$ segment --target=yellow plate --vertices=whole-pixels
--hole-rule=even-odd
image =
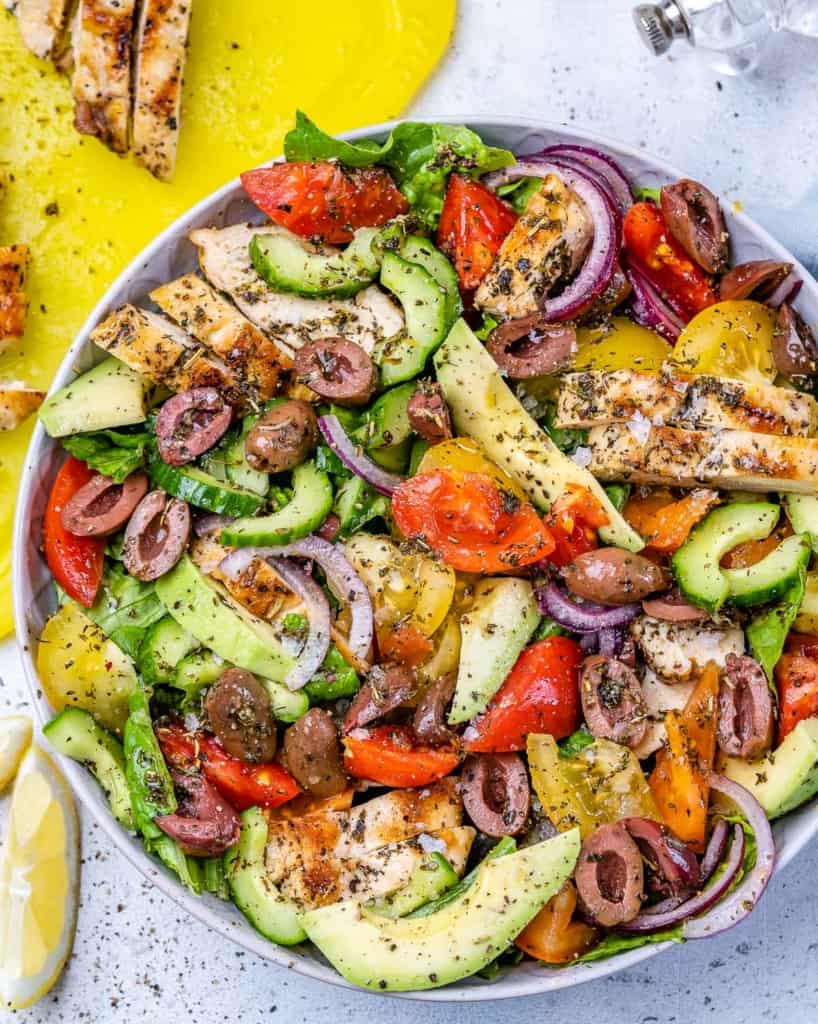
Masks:
[[[452,32],[456,0],[346,0],[344,4],[323,0],[302,4],[273,4],[266,0],[195,0],[178,166],[172,185],[159,184],[129,160],[116,158],[98,143],[75,134],[67,80],[23,50],[14,18],[0,7],[0,167],[14,175],[6,199],[0,206],[0,242],[28,243],[33,250],[28,289],[32,306],[24,345],[0,358],[0,380],[20,378],[47,389],[62,356],[95,302],[126,263],[178,215],[241,171],[278,155],[297,106],[303,109],[324,128],[334,133],[398,116],[439,61]],[[0,637],[11,629],[9,553],[13,507],[7,496],[16,492],[31,425],[0,439],[0,555]]]

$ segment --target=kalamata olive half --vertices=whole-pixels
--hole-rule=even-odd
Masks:
[[[637,845],[648,868],[648,887],[651,891],[671,896],[691,891],[698,885],[700,876],[699,862],[694,852],[664,825],[648,818],[632,817],[622,821]]]
[[[413,720],[414,731],[419,741],[432,745],[442,745],[451,743],[452,733],[446,723],[446,709],[454,693],[456,682],[456,674],[452,672],[439,678],[429,687],[416,708]]]
[[[417,689],[417,681],[413,673],[403,665],[377,665],[373,667],[366,681],[354,698],[344,718],[343,727],[344,734],[367,725],[395,710],[413,697]]]
[[[228,668],[208,691],[204,704],[210,727],[229,754],[249,763],[269,762],[275,755],[277,744],[276,727],[269,696],[265,688],[252,673],[240,668]]]
[[[304,461],[313,451],[317,443],[318,429],[315,413],[308,402],[298,399],[291,399],[275,406],[262,415],[250,430],[245,440],[245,452],[247,461],[252,468],[261,472],[278,473],[290,469]]]
[[[168,497],[162,490],[154,490],[145,496],[134,511],[125,532],[122,555],[125,567],[130,574],[145,582],[157,579],[166,573],[177,564],[186,549],[191,529],[191,518],[188,505],[182,500]]]
[[[764,670],[751,656],[730,654],[726,659],[725,668],[720,687],[717,738],[720,749],[728,755],[751,760],[758,758],[769,750],[772,744],[774,725],[774,710],[769,685]]]
[[[585,659],[580,673],[580,694],[584,716],[588,727],[595,737],[607,739],[626,746],[635,747],[641,742],[647,729],[647,709],[640,682],[634,671],[621,661],[602,655],[595,655]]]
[[[172,466],[180,466],[188,463],[214,446],[229,428],[232,417],[232,410],[216,388],[202,387],[181,392],[168,399],[160,409],[156,422],[156,433],[158,450],[163,461]]]
[[[711,274],[721,273],[727,265],[729,249],[729,240],[725,220],[718,201],[713,193],[697,181],[690,179],[682,179],[676,183],[664,186],[661,191],[661,208],[666,223],[671,233],[693,260],[707,272]]]
[[[185,772],[171,767],[171,774],[179,803],[176,813],[158,817],[154,820],[160,829],[179,843],[183,851],[192,856],[204,857],[219,856],[238,841],[241,827],[238,816],[217,790],[200,774]]]
[[[451,416],[439,384],[428,380],[419,380],[417,389],[408,402],[407,413],[411,427],[419,436],[433,443],[448,439],[453,436]]]
[[[599,826],[583,842],[574,876],[580,902],[587,914],[598,924],[610,928],[632,920],[640,912],[644,885],[644,871],[641,853],[623,822]]]
[[[562,572],[567,587],[575,595],[590,601],[614,605],[624,605],[639,601],[653,593],[667,588],[669,581],[666,571],[645,557],[616,547],[608,547],[584,553],[576,557]]]
[[[298,382],[305,385],[322,397],[342,405],[358,406],[366,404],[374,392],[377,381],[377,372],[373,361],[363,348],[355,343],[339,337],[308,343],[295,353],[294,368]]]
[[[314,708],[287,729],[284,735],[283,753],[287,768],[304,789],[318,797],[328,797],[343,791],[348,783],[343,767],[341,748],[336,728],[330,713],[324,709]]]
[[[518,833],[523,830],[526,824],[530,807],[530,788],[525,766],[521,757],[514,753],[501,754],[479,754],[470,756],[464,764],[462,778],[462,796],[465,809],[476,827],[487,835],[497,838]]]
[[[779,310],[772,343],[772,352],[776,370],[789,377],[804,376],[812,376],[818,373],[818,343],[813,332],[800,315],[787,303],[783,303]]]
[[[722,301],[752,299],[762,302],[767,301],[792,270],[794,266],[790,263],[768,260],[759,260],[745,263],[734,267],[721,278],[719,289],[719,296]]]
[[[616,263],[613,274],[609,283],[595,300],[579,315],[578,319],[582,324],[593,323],[609,316],[628,298],[632,291],[632,286],[620,263]]]
[[[148,478],[143,472],[136,472],[127,477],[123,483],[118,484],[106,476],[97,474],[75,493],[62,509],[61,524],[68,532],[77,536],[92,537],[106,536],[117,532],[129,519],[133,511],[148,490]]]
[[[486,347],[500,369],[511,379],[526,379],[546,375],[569,364],[577,346],[575,329],[567,324],[551,324],[541,314],[533,314],[525,317],[505,322],[494,329],[489,336]]]

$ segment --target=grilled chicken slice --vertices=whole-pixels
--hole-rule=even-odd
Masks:
[[[265,861],[271,882],[279,886],[287,896],[309,906],[321,905],[352,895],[361,898],[386,894],[406,883],[424,852],[417,838],[423,834],[443,838],[456,860],[460,854],[463,866],[474,834],[472,829],[461,829],[462,805],[452,778],[420,790],[396,790],[375,798],[348,811],[317,813],[293,822],[270,817]]]
[[[151,300],[186,331],[228,364],[236,377],[256,402],[263,402],[275,395],[281,370],[290,368],[293,361],[229,302],[195,274],[189,274],[156,289],[150,295]]]
[[[257,226],[242,224],[222,229],[198,229],[191,233],[190,239],[198,249],[202,271],[215,288],[230,295],[240,310],[282,350],[289,355],[308,342],[330,337],[344,337],[371,352],[376,344],[399,333],[404,327],[403,315],[396,305],[376,286],[369,286],[351,299],[330,300],[305,298],[292,294],[275,292],[258,275],[250,260],[249,245],[254,235],[262,232],[267,234],[286,231],[276,225]]]
[[[18,383],[5,383],[0,385],[0,431],[9,431],[14,429],[39,408],[45,397],[45,393]]]
[[[24,332],[27,309],[27,300],[24,292],[25,276],[29,255],[28,247],[23,245],[0,246],[0,354],[22,337]]]
[[[194,539],[190,550],[191,558],[201,571],[212,576],[224,585],[233,598],[258,617],[267,620],[287,612],[296,610],[302,603],[280,579],[271,566],[262,558],[255,558],[241,574],[232,580],[219,570],[220,562],[233,550],[218,543],[218,529],[214,535],[208,535]]]
[[[772,490],[796,493],[815,494],[818,489],[818,438],[787,437],[734,430],[712,431],[691,431],[670,427],[654,427],[643,419],[622,424],[595,427],[590,431],[586,448],[579,449],[588,455],[587,469],[600,480],[691,487],[704,485],[730,489],[765,492]]]
[[[504,319],[514,319],[538,313],[542,299],[548,296],[558,285],[573,276],[581,266],[593,239],[593,224],[582,201],[557,175],[549,174],[543,180],[541,188],[532,195],[523,214],[503,243],[492,267],[477,290],[475,304],[484,311]]]
[[[647,730],[639,744],[632,748],[638,759],[645,759],[660,749],[667,736],[665,716],[669,710],[683,710],[698,681],[694,678],[683,681],[666,682],[647,666],[643,673],[641,688],[646,707]]]
[[[81,133],[95,136],[116,153],[123,154],[129,149],[129,119],[131,104],[131,83],[132,67],[131,54],[135,5],[134,0],[79,0],[77,15],[72,29],[74,64],[72,91],[75,103],[75,127]]]
[[[136,71],[134,79],[133,148],[136,160],[160,180],[169,181],[174,173],[179,133],[184,68],[192,0],[142,0],[136,43]]]
[[[568,374],[562,379],[554,425],[564,428],[586,428],[618,422],[646,420],[655,425],[668,425],[697,430],[717,428],[806,437],[814,434],[818,425],[818,402],[810,395],[771,385],[747,384],[741,381],[711,376],[681,377],[627,370],[612,371],[591,371]]]
[[[673,623],[642,615],[631,627],[631,633],[646,662],[655,673],[664,679],[681,682],[698,675],[709,662],[713,662],[720,668],[724,668],[728,654],[744,654],[745,642],[743,630],[736,626],[720,627],[714,624],[703,623]]]
[[[16,14],[22,39],[29,50],[42,60],[54,56],[59,47],[69,11],[73,5],[72,0],[4,0],[6,6]]]
[[[248,397],[230,368],[215,356],[211,356],[184,331],[174,323],[157,314],[126,304],[95,328],[90,337],[95,343],[153,382],[176,392],[196,387],[209,386],[219,389],[230,403],[241,409],[247,405]]]

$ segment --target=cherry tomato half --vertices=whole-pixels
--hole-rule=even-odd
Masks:
[[[78,537],[65,530],[61,520],[61,513],[67,502],[96,474],[84,463],[70,456],[58,472],[51,489],[45,511],[43,529],[43,541],[45,557],[52,576],[69,597],[88,609],[93,606],[103,576],[105,543],[105,538]]]
[[[420,745],[410,727],[385,725],[367,729],[356,730],[344,738],[344,763],[346,771],[351,777],[365,779],[393,788],[408,788],[426,785],[449,775],[459,764],[459,755],[454,749],[441,747],[433,748]]]
[[[539,561],[554,550],[554,539],[532,506],[502,488],[487,474],[439,469],[416,475],[400,484],[392,497],[392,509],[398,526],[407,537],[420,539],[440,555],[447,564],[459,571],[489,573],[510,571]]]
[[[818,714],[818,638],[807,637],[800,640],[812,641],[800,645],[797,653],[785,653],[779,660],[774,671],[779,700],[779,718],[777,744],[781,743],[800,721]],[[787,645],[791,650],[791,635]]]

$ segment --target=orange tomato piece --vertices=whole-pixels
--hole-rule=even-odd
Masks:
[[[577,903],[577,892],[572,880],[567,880],[562,887],[515,940],[515,945],[529,955],[545,963],[554,964],[570,963],[586,952],[599,940],[599,930],[573,918]]]
[[[648,547],[655,551],[665,554],[672,553],[684,544],[693,528],[720,500],[717,492],[703,488],[696,489],[678,500],[674,500],[670,491],[662,487],[644,495],[638,493],[630,498],[624,510],[624,517],[645,540]]]
[[[698,852],[704,851],[709,799],[709,788],[704,775],[712,768],[715,754],[718,698],[720,675],[717,665],[710,663],[705,668],[685,707],[681,712],[674,710],[666,714],[667,743],[656,755],[655,767],[649,779],[649,785],[663,820],[676,835]]]
[[[378,630],[378,646],[380,654],[384,659],[397,661],[409,667],[416,667],[424,662],[432,655],[434,648],[432,641],[410,622],[406,621],[393,628]]]
[[[347,772],[351,777],[364,779],[395,788],[410,788],[429,784],[450,774],[459,764],[459,755],[455,749],[442,747],[435,748],[419,745],[410,727],[385,725],[366,729],[355,730],[344,738],[344,764]]]
[[[786,537],[791,536],[793,532],[789,523],[785,523],[766,538],[759,540],[746,542],[738,545],[726,554],[720,563],[723,568],[745,568],[756,564],[773,551]]]

